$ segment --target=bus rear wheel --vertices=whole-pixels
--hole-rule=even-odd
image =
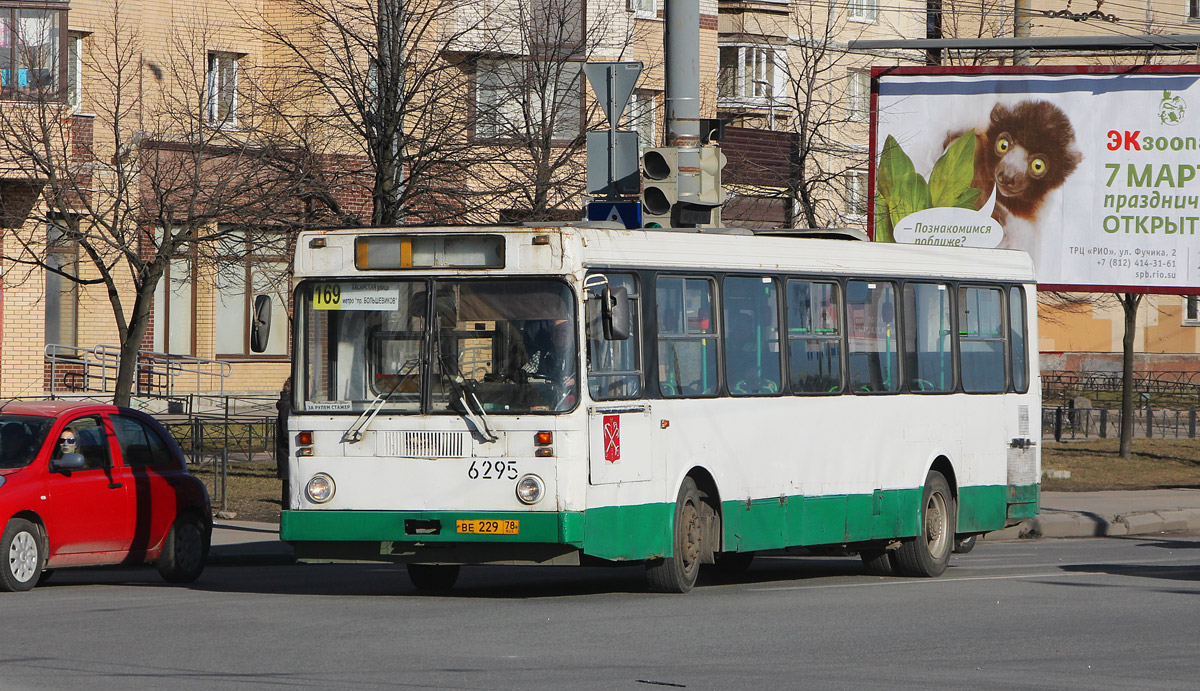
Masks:
[[[939,471],[929,471],[922,495],[921,532],[915,537],[905,539],[896,550],[895,568],[902,576],[935,577],[941,575],[947,567],[955,540],[956,504],[948,483]]]
[[[407,572],[413,585],[418,591],[431,592],[446,592],[451,590],[455,585],[460,572],[460,565],[424,564],[418,564],[412,563],[407,565]]]
[[[895,550],[879,549],[869,549],[860,551],[859,555],[866,571],[869,575],[882,576],[893,576],[896,571],[896,563]]]
[[[686,593],[693,588],[697,580],[703,549],[704,528],[700,505],[700,495],[694,480],[688,477],[680,488],[674,512],[672,556],[650,560],[646,564],[647,582],[653,591],[671,593]]]

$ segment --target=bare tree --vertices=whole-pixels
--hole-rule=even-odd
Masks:
[[[596,105],[587,106],[584,63],[599,60],[620,60],[635,45],[637,24],[626,17],[625,10],[580,0],[538,0],[532,3],[505,2],[504,23],[496,29],[499,41],[493,54],[477,51],[473,60],[474,88],[473,138],[488,151],[489,175],[495,190],[493,199],[502,220],[513,222],[579,218],[586,178],[586,126],[600,117]]]
[[[480,220],[472,191],[488,189],[478,183],[481,152],[469,142],[470,123],[465,107],[471,86],[469,54],[461,48],[467,37],[478,34],[490,16],[464,0],[296,0],[284,16],[242,13],[243,21],[263,38],[274,59],[256,87],[262,100],[277,117],[278,133],[294,141],[313,163],[309,168],[311,196],[337,223],[380,226]],[[368,214],[361,213],[345,200],[364,193],[370,199]],[[494,45],[495,38],[484,38],[487,49]]]
[[[782,196],[786,202],[789,227],[824,227],[843,224],[847,213],[867,213],[865,194],[865,170],[868,160],[868,147],[854,143],[866,141],[869,110],[869,72],[863,58],[849,54],[845,45],[857,26],[849,21],[845,4],[828,0],[816,3],[792,3],[785,32],[794,38],[785,45],[764,40],[754,48],[763,67],[737,84],[734,67],[724,69],[719,89],[724,99],[742,97],[758,101],[765,95],[769,102],[770,126],[791,135],[790,170],[782,185],[742,185],[742,193],[755,196]],[[754,178],[754,160],[746,159],[739,162],[747,177]],[[764,168],[761,173],[778,180],[778,174]],[[861,190],[854,185],[861,173]]]
[[[1110,307],[1115,303],[1121,306],[1123,314],[1121,408],[1121,420],[1119,448],[1121,457],[1128,460],[1131,456],[1135,414],[1134,409],[1135,340],[1138,310],[1144,295],[1135,293],[1122,293],[1118,294],[1042,292],[1039,296],[1039,303],[1043,309],[1038,318],[1054,320],[1056,313],[1071,313],[1085,310]]]
[[[135,384],[139,354],[151,319],[155,293],[170,262],[180,256],[215,262],[218,255],[230,253],[230,238],[242,238],[267,223],[284,225],[301,220],[282,200],[298,197],[303,180],[282,176],[264,162],[282,157],[279,142],[263,135],[249,106],[238,113],[230,110],[231,88],[216,88],[204,48],[210,27],[201,16],[151,53],[133,21],[135,11],[119,0],[113,0],[102,26],[90,38],[80,60],[89,78],[88,105],[95,117],[75,116],[52,81],[25,95],[27,101],[0,109],[0,162],[32,181],[41,198],[5,242],[3,260],[11,266],[23,267],[26,278],[42,271],[83,287],[103,290],[112,311],[121,350],[113,401],[127,405]],[[62,262],[63,255],[79,258]]]

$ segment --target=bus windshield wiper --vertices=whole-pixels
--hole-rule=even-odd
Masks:
[[[473,380],[466,379],[445,355],[440,355],[442,375],[450,385],[462,409],[462,413],[486,441],[491,442],[498,441],[499,437],[492,429],[486,411],[474,392]]]
[[[389,388],[379,393],[343,435],[342,441],[351,444],[361,441],[364,432],[375,418],[384,405],[399,388],[401,384],[410,379],[418,370],[421,358],[412,358],[405,362],[395,374],[395,380]]]

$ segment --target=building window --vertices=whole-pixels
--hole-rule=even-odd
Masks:
[[[187,246],[179,248],[179,256],[171,259],[155,292],[154,305],[154,327],[153,348],[155,352],[179,355],[194,355],[193,328],[195,321],[194,287],[195,279],[195,263]]]
[[[656,96],[653,92],[639,91],[634,91],[629,104],[625,112],[625,127],[638,133],[639,144],[642,151],[655,146],[656,136],[656,124],[655,120]]]
[[[69,349],[77,346],[77,314],[79,283],[69,277],[78,275],[79,246],[77,241],[64,238],[62,228],[52,225],[47,228],[48,249],[46,258],[45,293],[45,346],[67,346],[62,355],[74,355]]]
[[[847,73],[846,103],[848,118],[855,121],[863,121],[868,120],[870,104],[870,73],[866,70],[851,69]]]
[[[875,22],[877,17],[878,5],[878,0],[848,0],[848,15],[850,19],[859,21],[870,22]]]
[[[868,199],[868,179],[866,171],[856,170],[848,170],[846,174],[846,190],[845,207],[846,213],[855,216],[864,216],[869,212]]]
[[[1200,0],[1189,0],[1188,19],[1200,19]]]
[[[629,0],[628,9],[634,13],[636,17],[651,19],[657,18],[657,0]]]
[[[66,76],[60,72],[67,64],[59,58],[66,53],[66,34],[61,29],[66,26],[67,14],[65,9],[50,9],[54,7],[66,7],[66,2],[45,2],[40,9],[0,7],[0,98],[26,100],[40,99],[53,100],[61,97],[60,84]]]
[[[81,77],[82,67],[82,35],[73,33],[68,35],[67,44],[67,71],[66,92],[67,102],[74,112],[80,109],[80,103],[82,87]]]
[[[285,256],[282,236],[253,239],[230,235],[221,241],[217,277],[216,339],[215,347],[218,357],[236,357],[250,355],[250,326],[253,316],[253,302],[256,295],[267,295],[271,298],[272,310],[271,328],[266,349],[262,355],[286,356],[288,352],[288,298],[290,291],[289,264]]]
[[[231,53],[214,53],[208,54],[207,83],[207,121],[212,125],[233,127],[237,125],[237,98],[238,56]]]
[[[550,62],[538,63],[520,60],[480,60],[477,64],[475,114],[475,136],[482,138],[505,139],[539,139],[548,132],[555,140],[572,140],[579,135],[582,125],[582,71],[580,62]]]
[[[760,101],[766,105],[782,90],[780,82],[784,72],[778,62],[782,54],[773,49],[756,46],[719,46],[718,98]]]
[[[1184,297],[1184,312],[1183,325],[1188,326],[1200,326],[1200,296],[1194,295],[1188,295]]]

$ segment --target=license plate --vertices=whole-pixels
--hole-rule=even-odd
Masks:
[[[498,520],[482,519],[480,520],[456,520],[456,532],[462,534],[514,535],[519,533],[519,520]]]

